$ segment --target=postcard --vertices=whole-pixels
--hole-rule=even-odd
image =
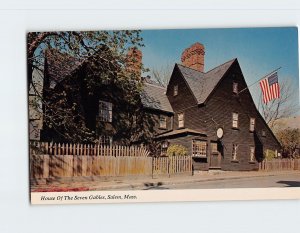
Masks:
[[[143,30],[28,32],[27,37],[28,102],[30,185],[31,204],[41,204],[115,203],[226,200],[295,199],[300,198],[300,133],[298,31],[297,27],[274,27],[270,28],[246,28]]]

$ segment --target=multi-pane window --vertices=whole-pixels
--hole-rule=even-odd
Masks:
[[[99,138],[99,144],[103,146],[108,146],[112,144],[112,137],[110,136],[105,135],[101,135]]]
[[[168,141],[163,141],[161,144],[161,155],[163,156],[167,154],[168,145],[169,145]]]
[[[99,117],[100,121],[107,122],[112,122],[112,103],[104,101],[99,101]]]
[[[159,127],[163,129],[166,129],[167,127],[167,117],[163,115],[160,115],[160,120]]]
[[[216,142],[211,142],[211,152],[214,154],[218,153],[218,146]]]
[[[250,162],[254,162],[255,160],[255,147],[251,146],[250,149]]]
[[[255,127],[255,118],[250,118],[250,124],[249,129],[252,133],[254,131]]]
[[[238,128],[238,113],[232,113],[232,127],[234,128]]]
[[[177,96],[178,94],[178,85],[174,85],[173,96]]]
[[[237,160],[237,153],[238,145],[237,144],[233,144],[232,153],[232,160],[235,160],[233,161]]]
[[[207,156],[207,145],[206,141],[197,140],[193,140],[192,145],[192,150],[193,148],[192,152],[193,156],[198,157],[206,158]]]
[[[233,83],[233,93],[238,94],[238,83],[234,82]]]
[[[184,126],[184,114],[183,113],[179,113],[178,116],[178,128],[183,128]]]

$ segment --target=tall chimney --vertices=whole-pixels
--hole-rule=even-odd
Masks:
[[[198,42],[195,43],[188,48],[184,50],[181,56],[181,61],[183,65],[193,69],[197,70],[201,72],[204,72],[204,61],[205,49],[203,45]]]
[[[138,49],[134,47],[135,48],[130,48],[127,54],[126,65],[127,71],[131,73],[133,73],[138,77],[136,78],[141,78],[142,59],[142,52]]]

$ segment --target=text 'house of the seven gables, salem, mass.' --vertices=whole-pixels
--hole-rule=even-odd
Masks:
[[[264,157],[264,151],[269,150],[279,152],[281,148],[280,144],[258,111],[250,94],[237,58],[227,61],[204,73],[205,57],[205,48],[202,44],[197,42],[182,52],[181,64],[175,64],[168,85],[165,87],[153,81],[149,77],[141,78],[143,85],[140,95],[141,113],[139,111],[140,121],[137,116],[132,116],[133,123],[140,126],[135,135],[129,138],[118,132],[118,124],[122,116],[123,107],[113,100],[111,95],[114,91],[109,84],[96,96],[89,97],[84,90],[83,80],[88,76],[85,67],[88,59],[82,62],[76,61],[71,56],[65,64],[57,63],[55,56],[60,56],[59,52],[51,50],[45,52],[44,86],[56,92],[60,92],[60,86],[66,84],[70,78],[81,84],[78,91],[80,96],[76,101],[83,111],[85,126],[97,132],[97,128],[102,126],[103,130],[96,136],[100,138],[98,143],[105,145],[120,144],[130,140],[130,144],[146,143],[142,140],[147,136],[160,146],[156,153],[163,156],[170,145],[182,145],[187,148],[188,155],[192,156],[194,170],[220,169],[225,170],[257,170],[260,162]],[[60,141],[60,136],[41,122],[34,124],[40,130],[40,141]],[[141,77],[142,52],[137,49],[131,49],[127,55],[135,60],[131,65],[130,69]],[[63,74],[52,72],[59,66],[69,70]],[[44,97],[51,101],[51,95]],[[65,73],[73,74],[68,76],[64,77]]]

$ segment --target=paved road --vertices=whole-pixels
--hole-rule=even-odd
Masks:
[[[165,185],[160,183],[145,184],[145,188],[133,188],[139,190],[143,189],[144,190],[152,190],[175,189],[204,189],[227,188],[256,188],[279,187],[300,187],[300,174],[281,174],[279,175],[259,177],[253,177],[234,179],[219,180],[211,181],[205,181],[189,183],[177,184],[169,184]]]

